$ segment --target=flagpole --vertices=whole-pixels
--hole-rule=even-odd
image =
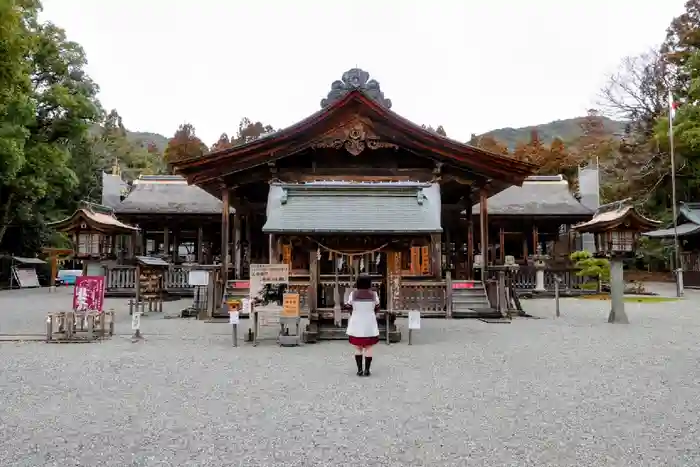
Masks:
[[[676,188],[675,152],[674,143],[673,119],[674,115],[674,102],[671,92],[669,92],[669,102],[671,107],[669,113],[669,141],[670,151],[671,173],[672,195],[672,208],[673,218],[674,240],[675,270],[676,268],[676,287],[677,297],[683,296],[683,271],[681,266],[677,225],[677,211]]]

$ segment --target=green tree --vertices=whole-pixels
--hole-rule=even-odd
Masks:
[[[130,141],[129,134],[124,125],[122,118],[114,108],[105,117],[102,123],[98,128],[97,134],[94,138],[94,150],[97,154],[97,160],[102,169],[115,168],[125,180],[130,181],[142,174],[158,174],[166,172],[165,162],[159,149],[153,142]]]
[[[576,268],[580,270],[576,274],[581,277],[587,277],[594,278],[598,284],[598,291],[601,291],[602,287],[602,282],[608,282],[610,279],[610,264],[608,260],[604,258],[595,258],[589,251],[584,250],[571,253],[570,258]]]
[[[2,64],[2,68],[9,66],[13,71],[3,74],[15,80],[11,111],[5,110],[3,118],[15,118],[16,131],[11,131],[15,142],[9,145],[4,128],[12,128],[3,122],[3,171],[0,189],[0,204],[3,208],[0,241],[3,249],[9,250],[3,242],[9,230],[15,230],[24,243],[12,245],[12,250],[26,250],[28,245],[39,245],[48,235],[45,223],[73,208],[74,191],[81,183],[74,170],[71,151],[80,146],[87,134],[88,128],[98,120],[101,111],[96,98],[97,86],[84,72],[86,61],[83,50],[77,43],[67,40],[64,31],[51,23],[41,23],[37,17],[39,2],[15,1],[1,16],[3,22],[9,21],[10,25],[3,25],[2,41],[10,41],[10,53],[4,57],[16,61]],[[13,39],[14,34],[6,34],[5,26],[25,39]],[[20,104],[28,98],[33,104],[33,108]],[[23,146],[17,136],[23,133],[25,136]],[[76,156],[85,154],[76,150]],[[29,80],[29,89],[24,83]]]
[[[666,39],[661,48],[665,61],[673,67],[675,72],[672,87],[678,93],[682,93],[688,90],[691,78],[687,68],[688,63],[691,58],[700,48],[700,0],[688,0],[685,4],[685,12],[673,19],[667,30]]]

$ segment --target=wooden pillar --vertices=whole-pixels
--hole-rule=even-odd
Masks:
[[[487,206],[488,192],[485,187],[480,189],[479,197],[480,215],[480,232],[482,263],[484,271],[489,264],[489,248],[488,225],[488,208]]]
[[[442,280],[442,245],[441,234],[431,234],[431,268],[434,278],[438,280]]]
[[[275,234],[268,234],[268,264],[277,264],[278,259],[276,255],[276,250],[277,242]]]
[[[169,256],[170,238],[169,233],[169,227],[166,226],[164,231],[163,234],[163,240],[164,256],[167,257]]]
[[[539,238],[539,234],[538,229],[536,225],[533,225],[532,230],[533,246],[534,254],[537,254],[538,252]]]
[[[473,279],[474,244],[473,221],[473,200],[471,186],[465,199],[466,207],[465,215],[466,221],[467,235],[466,246],[467,244],[466,259],[466,273],[465,277],[469,280]]]
[[[245,236],[246,242],[245,257],[249,266],[253,262],[252,253],[253,252],[252,247],[253,247],[252,242],[252,216],[249,210],[245,218]]]
[[[309,277],[308,298],[309,316],[316,311],[317,307],[318,283],[318,258],[317,251],[311,249],[309,260]],[[269,252],[273,254],[272,247]]]
[[[180,236],[178,231],[177,230],[173,230],[173,240],[172,244],[173,248],[172,255],[172,262],[174,263],[178,260],[179,256],[179,248]]]
[[[204,263],[204,237],[203,226],[199,225],[197,233],[197,243],[196,241],[197,249],[197,261],[200,265]]]
[[[505,264],[505,235],[504,228],[500,226],[499,233],[499,260],[501,264]]]
[[[110,254],[116,258],[118,260],[120,259],[117,255],[117,234],[112,234],[110,239],[111,243],[110,247],[111,249]]]
[[[55,287],[55,283],[58,269],[58,258],[56,253],[51,253],[50,260],[51,272],[50,283],[50,287]]]
[[[236,211],[233,217],[233,246],[234,258],[235,278],[240,280],[241,276],[241,224],[241,217],[240,210],[239,206],[236,206]]]
[[[227,186],[223,185],[221,186],[222,194],[222,210],[221,233],[221,278],[224,288],[228,277],[228,269],[229,261],[228,263],[229,247],[229,229],[230,207],[229,190]]]
[[[528,248],[528,241],[527,236],[523,236],[523,259],[526,261],[529,255]]]
[[[467,247],[466,276],[468,280],[473,280],[474,274],[474,230],[473,221],[470,216],[467,227],[468,231],[467,243]]]

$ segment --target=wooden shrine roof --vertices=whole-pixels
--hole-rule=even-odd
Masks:
[[[270,187],[267,205],[267,219],[262,232],[277,233],[346,233],[375,234],[398,233],[437,233],[442,231],[440,189],[438,185],[412,182],[379,183],[315,182],[300,184],[273,183]]]
[[[572,226],[572,229],[584,233],[594,233],[614,230],[621,225],[628,229],[630,228],[639,231],[647,231],[659,226],[661,222],[647,218],[638,212],[631,202],[631,198],[606,204],[599,207],[591,220]]]
[[[487,199],[487,207],[489,216],[497,215],[510,216],[559,217],[566,216],[569,220],[573,218],[580,221],[592,218],[594,212],[579,202],[571,192],[568,183],[561,174],[554,176],[532,176],[527,178],[521,186],[512,186]],[[473,215],[479,215],[481,207],[477,203],[472,210]]]
[[[681,203],[678,213],[677,226],[674,230],[672,226],[668,228],[651,231],[643,233],[644,236],[655,238],[673,238],[676,234],[679,236],[691,236],[700,233],[700,203]]]
[[[221,201],[197,186],[189,185],[183,177],[179,176],[165,175],[167,176],[142,176],[133,182],[132,188],[126,197],[115,208],[116,214],[184,214],[221,215],[223,206]]]
[[[533,175],[538,167],[506,156],[496,154],[442,136],[410,121],[390,110],[389,101],[376,93],[377,89],[365,82],[365,86],[352,87],[348,85],[344,91],[334,88],[328,98],[323,101],[321,110],[291,126],[228,149],[213,152],[200,157],[177,160],[170,163],[175,172],[184,176],[191,183],[206,187],[219,183],[222,177],[281,159],[317,146],[331,134],[340,130],[351,131],[359,125],[364,128],[371,129],[372,135],[364,142],[370,149],[372,144],[404,149],[475,174],[485,180],[504,185],[520,185],[527,176]],[[367,160],[367,165],[371,167],[371,159]],[[344,147],[339,139],[339,147]]]
[[[85,206],[76,210],[72,215],[65,219],[48,224],[58,231],[67,231],[77,229],[83,222],[88,227],[93,230],[103,231],[107,233],[123,233],[127,234],[138,230],[138,228],[124,223],[118,220],[110,208],[103,206],[95,205],[91,203],[85,203]]]

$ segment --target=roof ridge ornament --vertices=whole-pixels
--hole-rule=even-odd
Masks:
[[[326,98],[321,101],[321,107],[325,108],[333,104],[344,97],[345,95],[353,90],[359,90],[367,96],[385,108],[390,109],[392,105],[391,100],[384,97],[384,93],[381,91],[379,82],[370,78],[370,73],[358,68],[353,68],[343,73],[341,80],[334,81],[331,85],[331,89]]]

